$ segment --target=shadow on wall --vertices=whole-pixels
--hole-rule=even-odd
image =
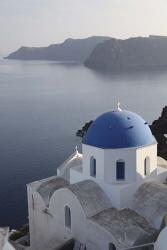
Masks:
[[[131,209],[132,209],[142,216],[148,221],[150,225],[158,230],[160,230],[162,226],[164,219],[165,214],[166,216],[167,206],[167,185],[161,184],[154,181],[148,180],[139,186],[136,193],[135,193],[133,201],[131,205]]]
[[[64,246],[54,249],[57,250],[73,250],[74,248],[75,243],[73,239],[71,240],[69,240]]]
[[[134,202],[133,199],[134,196],[137,191],[142,184],[146,182],[151,182],[155,180],[156,179],[157,181],[157,171],[156,169],[149,174],[149,175],[144,177],[146,179],[143,179],[143,176],[139,173],[136,173],[136,180],[129,186],[128,184],[125,188],[124,186],[124,191],[121,197],[120,197],[122,200],[123,202],[124,200],[123,207],[132,207]],[[161,179],[159,176],[158,180],[162,180],[163,173],[161,177]],[[125,177],[126,175],[126,168],[125,170]],[[144,166],[143,168],[143,173],[144,171]]]

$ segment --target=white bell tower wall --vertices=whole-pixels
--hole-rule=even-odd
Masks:
[[[137,189],[141,184],[142,182],[157,179],[157,143],[150,145],[142,147],[127,148],[113,149],[102,149],[83,144],[83,166],[82,179],[91,179],[99,184],[108,196],[114,206],[118,208],[122,208],[128,205],[133,198],[133,196]],[[118,179],[117,164],[118,161],[124,165],[124,179]],[[92,156],[96,161],[96,172],[95,176],[92,176],[91,171],[91,160]]]
[[[119,149],[105,149],[104,152],[104,176],[105,182],[112,184],[113,183],[124,182],[128,183],[135,182],[136,180],[136,148],[123,148]],[[125,179],[123,180],[118,181],[116,175],[116,171],[117,161],[121,161],[124,162],[125,166]]]
[[[150,177],[154,178],[157,174],[157,143],[142,147],[127,148],[113,149],[103,149],[83,144],[83,179],[89,178],[95,180],[104,182],[106,184],[125,183],[129,183],[139,182],[146,178]],[[125,168],[125,178],[122,180],[118,180],[116,174],[117,165],[117,161],[120,161],[124,162]],[[91,160],[92,156],[95,160],[96,173],[93,177],[91,171]]]
[[[89,179],[89,178],[95,181],[96,180],[104,182],[104,150],[100,148],[95,147],[83,144],[82,146],[83,154],[83,179]],[[94,158],[96,162],[95,163],[96,166],[93,166],[96,168],[96,172],[95,176],[92,176],[91,173],[91,159]]]
[[[157,176],[157,143],[154,144],[142,147],[137,148],[136,153],[136,171],[137,181],[141,181],[141,180],[146,178],[147,177],[153,177]]]

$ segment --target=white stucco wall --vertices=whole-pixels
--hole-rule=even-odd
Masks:
[[[15,250],[15,248],[8,242],[6,242],[4,246],[1,250]]]
[[[10,244],[8,240],[9,234],[9,228],[0,228],[0,250],[15,250],[15,248]]]
[[[104,181],[104,150],[99,148],[94,147],[83,144],[82,146],[83,152],[83,173],[84,179],[87,179],[92,176],[90,176],[90,158],[93,156],[96,160],[96,178],[89,178],[93,180],[95,180],[94,179],[102,181]]]
[[[105,192],[110,199],[113,206],[118,208],[122,208],[127,206],[131,203],[134,194],[139,186],[144,181],[154,180],[157,179],[157,144],[155,144],[137,148],[109,149],[102,149],[90,146],[83,144],[83,173],[75,171],[75,169],[71,169],[70,174],[70,183],[74,183],[86,179],[90,179],[98,183]],[[125,180],[121,181],[116,181],[116,160],[125,160]],[[90,176],[90,158],[93,156],[96,160],[96,177]],[[146,157],[150,157],[150,175],[145,177],[144,173],[144,161]]]
[[[117,160],[124,160],[125,162],[125,181],[129,183],[134,182],[136,179],[136,148],[126,148],[124,149],[105,149],[104,152],[104,168],[105,178],[105,182],[110,183],[115,183],[117,182],[116,177],[116,164]]]
[[[85,239],[86,235],[85,234],[86,230],[85,221],[85,215],[80,204],[77,199],[71,191],[67,189],[63,188],[59,190],[55,191],[51,198],[48,209],[48,213],[43,212],[46,208],[46,207],[41,197],[37,192],[32,192],[31,186],[28,186],[28,199],[29,203],[28,205],[29,213],[30,235],[30,239],[31,249],[34,250],[39,248],[42,250],[46,250],[45,247],[46,242],[51,241],[56,241],[56,239],[63,241],[69,239],[73,237],[79,241],[85,243]],[[65,226],[65,208],[66,204],[71,210],[71,230]]]
[[[85,219],[85,215],[81,206],[79,202],[73,193],[69,190],[65,188],[64,188],[55,192],[52,197],[50,201],[50,205],[49,208],[54,217],[57,218],[56,224],[57,222],[59,228],[61,224],[62,226],[62,231],[65,231],[60,234],[64,237],[69,234],[73,237],[77,239],[81,242],[85,242],[85,234],[86,230]],[[71,211],[71,229],[68,229],[65,225],[65,206],[69,207]]]
[[[165,227],[160,233],[158,238],[155,244],[155,250],[166,250],[167,248],[167,227]]]
[[[33,237],[35,236],[33,236],[34,234],[34,210],[33,212],[34,208],[34,202],[33,191],[30,185],[27,185],[27,190],[28,206],[28,211],[29,225],[30,241],[30,245],[33,245],[35,240]]]
[[[87,222],[87,235],[86,246],[87,250],[109,250],[109,243],[111,243],[111,242],[116,245],[116,243],[111,234],[103,228],[99,226],[99,225],[88,219]]]
[[[144,161],[146,157],[150,157],[150,174],[152,174],[156,171],[157,165],[157,144],[154,144],[142,147],[136,148],[132,148],[110,149],[102,149],[90,146],[83,144],[83,175],[84,175],[83,179],[89,178],[90,174],[90,160],[91,156],[94,156],[96,160],[96,180],[100,180],[109,183],[113,183],[117,182],[116,179],[116,161],[121,159],[125,161],[125,181],[130,183],[141,180],[141,178],[145,178],[144,171]]]
[[[47,224],[48,216],[42,211],[45,209],[45,205],[40,195],[31,188],[31,186],[27,186],[28,196],[28,205],[29,217],[30,237],[30,244],[32,249],[36,249],[37,248],[42,244],[46,242],[48,236],[47,235],[47,231],[46,233],[48,222]]]
[[[153,178],[157,178],[157,145],[155,144],[146,147],[122,149],[107,149],[105,150],[86,145],[83,145],[83,165],[70,168],[70,183],[76,183],[83,180],[89,179],[95,181],[104,191],[111,201],[112,206],[119,208],[129,207],[132,201],[134,194],[139,186],[142,182]],[[80,203],[74,193],[67,188],[62,188],[54,192],[50,200],[47,213],[44,212],[46,206],[40,194],[36,190],[43,181],[41,181],[28,185],[28,204],[30,228],[30,238],[32,250],[39,248],[42,250],[46,250],[44,246],[47,241],[50,241],[56,238],[63,240],[68,239],[72,237],[84,244],[87,244],[87,249],[89,250],[108,249],[110,242],[114,241],[109,233],[102,229],[92,222],[86,219],[86,217]],[[116,161],[120,159],[125,160],[125,181],[116,181]],[[71,211],[71,230],[65,226],[65,206],[69,207]],[[96,160],[96,177],[90,176],[90,158],[93,156]],[[144,175],[144,161],[145,157],[150,157],[150,177]]]
[[[70,183],[71,184],[76,183],[81,181],[84,180],[83,168],[82,167],[82,172],[77,171],[76,168],[71,168],[70,171],[70,181],[69,179]]]
[[[40,195],[30,186],[27,187],[28,192],[29,202],[28,206],[29,210],[30,235],[31,239],[30,243],[31,245],[31,250],[39,249],[42,250],[46,250],[45,247],[47,242],[52,242],[57,240],[62,241],[71,238],[73,238],[85,245],[86,245],[88,250],[98,250],[104,249],[108,250],[109,246],[109,242],[111,242],[111,233],[107,232],[102,228],[87,219],[82,207],[76,196],[67,188],[62,188],[54,192],[50,200],[48,210],[48,214],[43,212],[46,207]],[[65,206],[69,207],[71,211],[71,228],[67,228],[65,225]]]
[[[144,161],[146,157],[149,157],[150,161],[150,176],[155,177],[157,174],[156,169],[157,171],[157,144],[153,144],[148,146],[138,148],[136,151],[136,161],[137,181],[141,181],[141,179],[146,178],[148,177],[144,175]]]

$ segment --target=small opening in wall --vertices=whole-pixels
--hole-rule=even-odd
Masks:
[[[90,176],[95,177],[96,177],[96,159],[92,156],[90,159]]]
[[[109,243],[109,250],[116,250],[116,248],[114,244],[113,243]]]
[[[144,175],[146,176],[150,175],[150,158],[148,157],[146,157],[144,161]]]
[[[69,207],[67,206],[65,206],[65,226],[69,228],[71,228],[71,211]]]
[[[118,160],[116,163],[116,179],[119,180],[125,180],[125,161],[123,160]]]

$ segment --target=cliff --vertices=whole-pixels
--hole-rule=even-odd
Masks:
[[[160,68],[167,68],[167,37],[155,36],[151,36],[147,37],[142,37],[130,38],[125,40],[117,39],[112,39],[105,41],[102,43],[97,45],[92,52],[89,58],[85,61],[85,65],[91,68],[105,70],[128,70]]]
[[[167,160],[167,106],[165,106],[162,111],[161,115],[157,120],[153,121],[152,125],[150,127],[152,131],[152,132],[156,139],[158,143],[158,155]]]
[[[8,56],[7,55],[6,59],[10,59],[29,60],[47,60],[66,61],[83,62],[88,58],[92,51],[95,46],[105,40],[110,39],[109,37],[97,36],[87,38],[83,39],[70,39],[70,38],[64,41],[63,43],[59,44],[54,44],[47,47],[42,47],[38,48],[32,47],[22,47]]]

